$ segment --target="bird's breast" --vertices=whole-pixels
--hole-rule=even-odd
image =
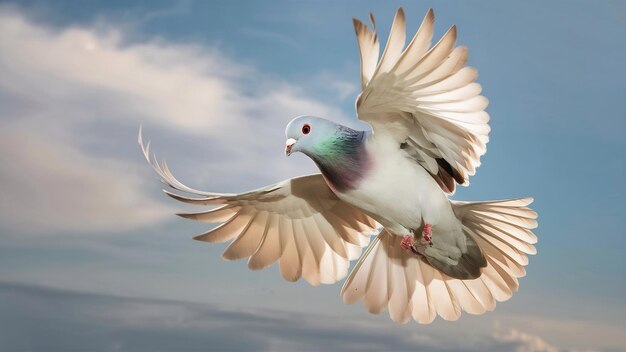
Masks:
[[[406,234],[406,230],[419,228],[425,220],[434,223],[438,222],[440,216],[450,208],[448,199],[425,169],[398,152],[392,153],[377,151],[373,149],[369,154],[370,160],[370,168],[363,174],[356,187],[334,190],[338,197],[367,213],[389,230],[397,234]]]

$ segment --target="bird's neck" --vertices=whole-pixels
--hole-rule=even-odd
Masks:
[[[371,161],[369,156],[365,147],[365,139],[366,135],[364,131],[357,131],[343,126],[339,126],[336,132],[327,139],[317,144],[310,156],[318,166],[327,183],[333,191],[342,192],[356,188],[369,169]]]

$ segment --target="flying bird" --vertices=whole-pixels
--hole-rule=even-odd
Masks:
[[[467,186],[485,152],[490,130],[487,99],[482,96],[476,69],[466,66],[468,52],[465,46],[456,46],[457,32],[454,25],[431,47],[435,15],[430,8],[411,42],[406,46],[405,14],[401,7],[396,13],[382,57],[374,19],[370,14],[372,29],[357,19],[353,21],[360,52],[362,90],[356,101],[357,117],[371,126],[371,131],[355,130],[322,118],[310,116],[295,117],[286,127],[286,156],[299,152],[308,156],[318,166],[320,173],[289,179],[260,189],[238,194],[204,192],[187,187],[175,178],[165,163],[150,156],[149,142],[145,147],[139,132],[139,142],[146,157],[166,185],[179,192],[164,192],[180,202],[214,207],[207,211],[179,215],[186,218],[220,225],[194,239],[209,242],[232,241],[223,254],[224,259],[249,258],[248,265],[251,270],[262,269],[278,261],[282,277],[294,282],[302,277],[312,285],[335,283],[347,275],[350,261],[359,259],[340,291],[345,303],[363,300],[370,313],[379,313],[387,309],[392,320],[403,323],[412,319],[420,323],[431,323],[437,315],[446,320],[458,320],[462,310],[476,315],[493,310],[497,301],[507,301],[518,288],[518,278],[524,276],[529,254],[535,254],[537,238],[531,230],[537,226],[537,213],[529,208],[532,198],[471,202],[449,200],[458,185]]]

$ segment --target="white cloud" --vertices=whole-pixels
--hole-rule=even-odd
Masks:
[[[364,324],[360,321],[328,312],[301,314],[294,312],[264,308],[254,309],[234,309],[223,304],[203,304],[179,301],[127,297],[87,293],[11,283],[0,283],[0,306],[9,324],[0,325],[0,347],[11,350],[21,349],[29,342],[21,331],[28,331],[30,335],[39,336],[33,342],[52,350],[61,349],[83,350],[97,347],[111,349],[115,346],[122,350],[151,351],[156,349],[175,350],[204,350],[208,348],[216,350],[241,351],[255,350],[264,351],[317,351],[321,350],[342,351],[477,351],[486,352],[555,351],[554,347],[548,345],[539,338],[513,330],[497,339],[491,338],[488,331],[455,329],[441,324],[439,331],[412,324],[401,326],[389,322]],[[42,333],[51,327],[63,327],[54,335]]]
[[[533,336],[549,337],[550,343],[558,345],[560,350],[571,352],[584,351],[613,350],[622,350],[626,345],[626,338],[623,333],[622,321],[605,317],[600,320],[591,315],[584,319],[531,316],[516,315],[500,318],[502,326],[517,327],[519,328],[511,332],[496,326],[494,338],[501,338],[516,339],[520,341],[527,340],[526,346],[532,346],[536,342],[536,348],[541,351],[541,341],[534,341]],[[619,307],[613,307],[614,312],[619,316]],[[602,316],[607,313],[597,313]]]
[[[304,112],[326,116],[341,115],[338,110],[306,97],[297,87],[267,79],[250,68],[239,65],[215,51],[192,44],[176,44],[155,39],[144,43],[125,44],[124,33],[112,28],[99,29],[75,28],[56,30],[36,25],[18,13],[5,10],[0,13],[0,48],[4,54],[1,59],[2,69],[9,77],[3,80],[3,88],[34,99],[42,99],[45,103],[58,105],[81,99],[94,99],[121,104],[131,114],[150,119],[170,127],[178,127],[186,132],[220,137],[223,128],[237,127],[244,121],[251,123],[269,118],[288,119]],[[243,93],[243,82],[247,89],[258,87],[264,90]],[[261,115],[251,116],[251,111]]]
[[[559,350],[538,336],[520,331],[516,329],[509,329],[505,331],[498,331],[501,329],[497,329],[493,336],[495,340],[503,342],[518,344],[514,352],[558,352]]]
[[[36,132],[27,132],[14,129],[5,129],[0,132],[0,177],[3,190],[0,205],[0,219],[2,226],[12,228],[24,233],[77,232],[117,232],[121,230],[159,221],[173,210],[141,195],[142,181],[137,170],[130,165],[110,159],[88,157],[71,147],[55,142]]]
[[[141,186],[143,180],[135,167],[145,167],[141,159],[128,157],[139,155],[133,136],[139,124],[143,123],[151,133],[156,126],[161,130],[151,136],[162,136],[159,132],[168,131],[182,143],[191,143],[203,149],[187,152],[205,155],[198,163],[206,163],[201,168],[189,161],[183,171],[196,177],[191,182],[202,183],[210,179],[213,185],[253,184],[248,179],[257,179],[264,182],[311,171],[310,162],[299,159],[286,163],[282,154],[284,127],[293,116],[305,114],[344,118],[339,110],[311,98],[298,86],[267,77],[251,68],[243,66],[211,49],[192,44],[173,43],[158,39],[129,43],[125,33],[111,26],[54,28],[35,23],[16,8],[0,7],[0,124],[3,148],[0,156],[8,167],[0,172],[1,201],[3,226],[29,233],[88,232],[121,231],[169,218],[163,215],[166,208],[156,203]],[[144,178],[143,183],[155,182],[153,178]],[[178,156],[184,158],[187,153],[180,150]]]
[[[14,282],[0,282],[0,309],[6,317],[7,324],[0,323],[0,347],[11,350],[26,343],[25,337],[37,335],[36,343],[55,350],[57,345],[83,350],[118,342],[123,349],[140,350],[154,350],[155,345],[165,349],[161,343],[169,341],[169,349],[181,349],[176,344],[184,341],[185,350],[213,349],[235,351],[259,350],[268,351],[316,351],[321,350],[344,351],[462,351],[499,352],[590,352],[602,350],[622,350],[624,346],[597,343],[595,348],[568,348],[566,341],[555,344],[547,342],[544,337],[547,333],[535,334],[520,330],[517,326],[502,322],[494,325],[491,320],[477,317],[451,322],[436,322],[432,325],[405,324],[399,325],[385,319],[365,319],[330,309],[298,311],[288,306],[246,308],[218,300],[210,304],[177,300],[164,300],[136,295],[132,297],[102,293],[96,294],[36,285],[27,285]],[[51,326],[63,326],[53,339],[48,339],[49,334],[39,334],[43,330],[48,330]],[[16,330],[29,331],[28,335],[12,333]],[[76,338],[84,335],[92,337],[88,339]],[[597,332],[604,327],[591,328]]]
[[[360,88],[357,84],[357,80],[351,81],[345,81],[337,78],[335,74],[328,72],[324,72],[316,77],[315,82],[319,87],[322,87],[337,95],[340,100],[344,100],[353,101],[356,96],[360,93],[359,88]]]

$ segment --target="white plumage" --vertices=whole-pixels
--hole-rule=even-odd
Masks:
[[[231,260],[249,257],[248,268],[257,271],[279,260],[281,273],[288,281],[297,281],[301,276],[313,285],[334,283],[346,276],[350,261],[358,258],[362,250],[369,242],[369,236],[376,230],[376,223],[369,217],[336,197],[319,174],[299,177],[243,194],[221,194],[198,191],[185,186],[174,177],[165,163],[159,163],[149,155],[149,144],[144,148],[140,133],[139,141],[145,156],[165,184],[177,190],[193,194],[196,198],[183,197],[166,191],[167,196],[186,203],[218,206],[206,212],[179,215],[183,217],[205,222],[222,224],[206,233],[198,235],[193,239],[209,242],[221,242],[232,241],[223,254],[223,258]]]
[[[363,90],[357,99],[356,105],[359,118],[371,124],[376,134],[389,134],[399,143],[406,143],[413,152],[414,159],[434,176],[440,172],[436,159],[441,158],[448,162],[459,174],[463,185],[467,185],[469,176],[473,175],[480,164],[479,157],[485,153],[490,129],[488,125],[489,116],[484,110],[488,104],[487,99],[480,95],[481,86],[473,81],[477,78],[477,70],[464,66],[467,60],[467,48],[460,46],[455,48],[457,34],[455,25],[451,27],[436,45],[430,48],[434,24],[434,12],[429,10],[415,36],[404,51],[406,22],[403,10],[399,9],[395,17],[386,47],[380,62],[376,63],[377,55],[372,55],[378,46],[378,36],[357,20],[353,20],[361,52]],[[443,188],[451,194],[454,190],[454,183],[448,182]]]
[[[336,282],[347,275],[350,260],[358,259],[376,228],[380,230],[348,277],[341,292],[346,304],[362,300],[371,313],[380,313],[387,308],[393,321],[429,323],[438,315],[447,320],[457,320],[463,310],[476,315],[493,310],[496,302],[508,299],[518,288],[518,278],[524,276],[529,254],[535,254],[536,237],[531,230],[537,226],[536,213],[528,207],[532,198],[482,202],[460,202],[447,199],[458,184],[467,186],[486,150],[489,131],[486,98],[482,96],[475,69],[466,67],[467,49],[456,45],[456,27],[452,26],[437,44],[431,47],[434,23],[433,11],[429,10],[418,31],[406,48],[405,15],[400,8],[395,17],[387,44],[379,61],[379,44],[372,15],[373,31],[355,18],[354,24],[361,55],[361,75],[362,91],[356,102],[357,116],[371,125],[372,132],[355,131],[323,119],[305,116],[294,119],[287,127],[286,153],[303,152],[315,161],[323,173],[295,178],[253,191],[239,194],[224,194],[199,191],[185,186],[174,177],[167,166],[149,155],[149,144],[144,146],[140,132],[139,141],[145,156],[168,187],[193,195],[193,198],[165,191],[172,198],[186,203],[215,206],[206,212],[178,215],[199,221],[222,224],[194,239],[209,242],[232,241],[222,256],[227,260],[249,257],[248,266],[255,271],[278,261],[284,278],[293,282],[303,276],[312,285]]]
[[[470,203],[460,202],[452,202],[454,211],[463,223],[464,227],[474,238],[484,251],[488,264],[482,271],[482,275],[478,278],[470,280],[458,280],[440,272],[410,252],[402,250],[399,244],[401,238],[383,230],[365,252],[346,281],[341,291],[345,303],[353,303],[363,298],[368,310],[373,313],[378,313],[387,308],[392,319],[397,322],[405,322],[412,318],[420,323],[431,323],[437,314],[447,320],[458,320],[462,309],[471,314],[480,314],[495,309],[495,302],[507,300],[518,288],[518,278],[525,276],[524,266],[528,264],[527,254],[535,254],[536,238],[529,229],[536,227],[536,213],[526,207],[532,200],[528,198],[514,200]]]

